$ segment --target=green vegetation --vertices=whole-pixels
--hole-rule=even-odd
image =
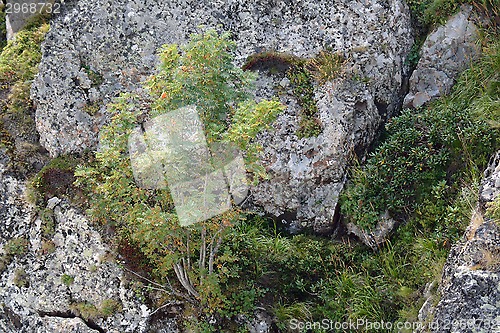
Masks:
[[[318,111],[314,97],[314,87],[313,82],[315,81],[322,85],[339,77],[343,72],[343,68],[346,61],[340,54],[327,51],[321,51],[315,58],[309,59],[304,59],[284,53],[272,52],[265,52],[250,56],[243,67],[246,70],[257,68],[267,68],[271,73],[275,72],[284,71],[291,83],[294,95],[300,107],[300,115],[299,127],[297,134],[299,138],[304,138],[318,136],[322,130],[321,124],[317,116]]]
[[[17,237],[19,238],[14,238],[10,239],[7,243],[4,244],[4,251],[7,255],[14,256],[20,256],[25,255],[28,249],[29,243],[27,239],[22,237]]]
[[[100,318],[100,314],[99,311],[94,304],[87,302],[82,302],[78,303],[70,304],[70,308],[73,313],[78,316],[84,319],[85,320],[94,320]]]
[[[127,136],[140,122],[186,105],[197,104],[209,142],[231,142],[245,152],[246,162],[255,182],[267,176],[256,158],[260,149],[251,139],[268,126],[282,107],[277,101],[252,102],[249,95],[253,74],[233,67],[230,52],[235,46],[224,33],[221,37],[211,31],[203,35],[195,35],[186,46],[167,45],[161,51],[162,68],[145,83],[151,96],[147,101],[130,94],[121,95],[109,108],[113,114],[111,123],[101,131],[102,148],[88,166],[77,168],[77,183],[86,190],[90,199],[90,213],[94,220],[114,227],[122,244],[142,251],[141,265],[153,269],[149,277],[166,296],[185,300],[185,326],[202,331],[232,331],[230,320],[241,314],[251,314],[257,306],[275,314],[279,328],[286,332],[290,319],[309,320],[355,321],[359,319],[374,321],[414,321],[423,300],[423,289],[427,283],[438,280],[451,243],[460,238],[471,217],[476,198],[480,174],[492,152],[498,147],[497,136],[500,62],[498,37],[484,40],[482,59],[463,74],[450,95],[422,109],[404,112],[389,122],[378,147],[372,152],[364,165],[353,168],[350,182],[341,200],[344,219],[370,230],[384,212],[404,222],[387,245],[375,252],[358,244],[336,242],[304,235],[288,236],[279,232],[272,222],[236,208],[208,221],[183,228],[179,227],[169,190],[145,190],[135,186],[127,150]],[[268,54],[266,58],[275,67],[286,68],[297,95],[311,99],[312,80],[330,80],[341,72],[342,58],[331,55],[325,56],[330,64],[312,71],[313,65],[298,67],[297,60]],[[100,311],[110,313],[120,308],[115,304],[101,305],[100,309],[89,303],[80,303],[72,307],[85,318],[95,318]],[[142,283],[137,282],[137,297],[144,298]],[[148,111],[135,106],[152,105]],[[215,318],[215,324],[208,324],[207,317]]]
[[[19,288],[27,287],[29,286],[29,282],[28,277],[24,269],[20,268],[19,268],[15,270],[13,280],[14,285],[15,285]]]
[[[445,23],[448,17],[449,17],[457,12],[462,4],[469,4],[481,11],[488,13],[492,16],[496,16],[500,15],[500,0],[407,0],[407,2],[410,7],[413,17],[417,24],[417,27],[422,28],[426,30],[430,27]]]
[[[137,119],[139,115],[134,106],[141,101],[136,95],[124,94],[109,107],[113,115],[110,125],[103,128],[101,134],[102,150],[96,154],[96,160],[92,165],[77,169],[78,183],[88,190],[91,203],[90,213],[94,219],[104,224],[115,226],[122,240],[139,248],[152,265],[154,274],[165,286],[165,292],[187,300],[193,305],[196,317],[217,312],[231,305],[220,286],[227,280],[241,273],[236,269],[228,270],[226,266],[236,260],[229,252],[221,251],[221,243],[236,222],[243,218],[243,214],[236,208],[210,220],[183,228],[179,226],[172,200],[167,189],[147,190],[139,188],[135,185],[127,149],[127,136],[139,123]],[[160,56],[162,63],[159,72],[147,81],[146,86],[151,95],[149,116],[153,117],[187,105],[196,105],[203,123],[208,143],[230,142],[243,151],[246,164],[255,181],[267,176],[258,161],[257,157],[261,147],[252,141],[259,132],[267,128],[283,108],[279,102],[262,100],[258,104],[251,99],[250,91],[254,77],[253,73],[243,71],[233,65],[231,53],[235,46],[227,34],[217,35],[213,30],[201,35],[193,35],[187,46],[167,45],[161,49]],[[178,282],[171,284],[169,279],[173,274]],[[246,302],[248,308],[253,304]]]
[[[69,287],[74,281],[74,276],[66,275],[68,274],[63,274],[61,277],[61,282],[67,286]]]
[[[9,240],[3,245],[3,253],[0,254],[0,273],[3,272],[16,256],[20,257],[26,254],[28,250],[29,244],[28,239],[21,237],[17,237]]]
[[[293,64],[287,72],[287,76],[291,83],[293,90],[293,92],[301,109],[299,115],[300,116],[299,127],[297,134],[299,138],[318,136],[321,132],[322,128],[318,118],[317,117],[318,109],[316,105],[316,101],[314,99],[314,87],[312,83],[312,73],[306,68],[305,63],[302,61],[295,64]]]
[[[39,153],[38,137],[34,121],[34,110],[29,95],[31,83],[38,70],[38,65],[41,58],[40,45],[49,27],[44,21],[37,21],[37,24],[33,23],[17,34],[15,39],[8,42],[0,54],[0,94],[2,102],[0,106],[0,147],[6,148],[11,157],[12,169],[22,174],[33,172],[35,167],[29,162],[31,157]],[[14,144],[14,138],[22,143]]]
[[[122,311],[122,303],[113,299],[106,299],[100,303],[100,313],[104,318],[109,317],[113,315],[118,312]]]
[[[98,307],[90,302],[83,302],[75,303],[70,305],[70,310],[78,316],[86,320],[95,320],[99,318],[105,318],[109,317],[122,310],[122,305],[120,302],[113,299],[106,299],[102,301]]]
[[[49,238],[54,235],[55,231],[55,220],[54,213],[52,209],[44,208],[40,213],[40,218],[42,222],[42,236],[46,238]]]
[[[451,94],[424,109],[415,111],[405,110],[400,117],[394,118],[388,123],[385,134],[387,138],[370,156],[363,168],[354,168],[351,178],[351,184],[344,193],[342,199],[342,210],[347,219],[366,229],[374,227],[382,214],[387,210],[392,217],[405,218],[421,210],[421,205],[430,198],[441,200],[455,196],[466,183],[476,180],[486,165],[491,154],[497,146],[497,130],[489,124],[498,121],[498,93],[492,87],[497,82],[500,69],[500,44],[496,40],[484,48],[484,56],[482,60],[463,73]],[[422,221],[423,227],[432,229],[436,226]],[[446,222],[440,221],[439,226],[448,227]],[[454,217],[450,216],[449,223],[453,224]]]
[[[88,76],[91,82],[91,87],[97,87],[101,85],[104,80],[103,76],[97,72],[92,69],[91,68],[91,67],[87,65],[83,65],[82,67],[85,72]]]
[[[55,222],[52,211],[44,208],[46,201],[55,196],[68,199],[73,203],[80,206],[85,204],[87,200],[83,197],[83,193],[73,184],[75,180],[74,172],[78,166],[92,160],[91,153],[85,153],[79,156],[70,154],[58,157],[51,160],[37,173],[29,181],[27,194],[29,201],[38,207],[43,224],[43,232],[45,237],[51,236],[55,230]]]
[[[5,4],[2,2],[0,5],[0,49],[3,49],[5,46],[7,42],[6,35],[7,34],[6,27],[6,21]]]

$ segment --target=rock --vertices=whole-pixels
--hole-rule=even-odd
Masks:
[[[468,6],[464,6],[459,13],[450,18],[444,26],[439,27],[427,37],[422,47],[418,64],[410,79],[409,85],[410,89],[408,94],[404,100],[404,107],[420,107],[431,100],[439,97],[448,94],[458,75],[478,56],[480,49],[476,44],[478,36],[478,30],[472,19],[472,7]]]
[[[319,137],[299,139],[297,135],[299,109],[293,96],[280,96],[288,108],[273,125],[273,131],[259,138],[265,149],[262,156],[272,179],[252,189],[254,203],[266,213],[299,228],[310,227],[319,232],[331,232],[338,196],[344,185],[347,158],[354,150],[361,155],[377,134],[377,130],[398,106],[400,99],[399,93],[405,76],[404,60],[412,44],[410,17],[406,6],[401,0],[361,2],[345,0],[333,4],[329,1],[310,1],[290,2],[282,0],[269,2],[241,0],[167,1],[132,1],[116,0],[105,2],[81,0],[65,7],[64,13],[54,19],[42,47],[43,53],[39,74],[32,87],[32,97],[37,106],[36,121],[42,145],[54,156],[96,147],[98,130],[107,119],[105,108],[101,107],[95,116],[85,111],[88,106],[96,103],[104,105],[121,91],[140,91],[139,82],[151,74],[157,61],[155,55],[157,48],[164,43],[181,43],[202,24],[208,27],[220,27],[233,33],[237,46],[236,62],[241,66],[248,56],[264,51],[284,52],[301,57],[313,57],[326,47],[339,52],[349,59],[346,70],[349,79],[316,87],[316,98],[319,111],[318,117],[325,129]],[[258,98],[276,95],[273,88],[287,86],[282,76],[279,80],[264,78],[258,82],[271,85],[271,89],[259,89]]]
[[[37,15],[42,8],[42,6],[37,4],[42,2],[37,0],[24,0],[21,2],[13,0],[7,0],[5,4],[6,8],[5,22],[7,35],[6,36],[7,40],[11,40],[17,32],[23,29],[30,20],[32,18]],[[52,4],[55,1],[44,1],[45,4],[50,3]]]
[[[5,244],[7,240],[27,234],[32,217],[33,207],[25,199],[25,185],[23,181],[8,173],[8,165],[10,161],[5,149],[0,148],[0,236],[0,244]]]
[[[54,198],[50,198],[47,202],[47,208],[50,209],[54,209],[61,201],[62,200],[56,197],[52,197]]]
[[[271,327],[272,327],[273,322],[271,317],[265,312],[261,310],[255,312],[254,316],[251,321],[247,323],[247,328],[249,333],[268,333],[272,331]]]
[[[98,333],[99,331],[92,329],[85,324],[80,318],[71,318],[73,319],[59,318],[49,317],[43,319],[44,327],[45,331],[37,330],[37,332],[44,333],[44,332],[59,333],[69,333],[67,332],[76,333]]]
[[[484,173],[484,178],[481,184],[479,199],[480,202],[484,205],[489,202],[494,201],[498,196],[500,192],[500,150],[493,157]]]
[[[274,332],[273,324],[273,320],[269,313],[268,313],[263,309],[259,308],[250,316],[240,314],[236,316],[235,321],[240,327],[244,327],[246,328],[245,332],[254,333],[265,333]]]
[[[377,224],[373,230],[367,231],[363,229],[352,223],[348,223],[346,226],[348,232],[355,235],[366,245],[370,247],[374,250],[377,250],[389,237],[396,226],[397,222],[388,215],[390,214],[386,211],[384,215],[380,216],[380,218]]]
[[[497,332],[500,326],[500,228],[494,221],[484,216],[484,205],[494,199],[500,188],[494,185],[500,173],[498,152],[485,173],[480,192],[480,197],[482,201],[478,206],[467,230],[465,240],[453,246],[445,264],[441,281],[438,291],[438,295],[429,296],[419,313],[419,319],[422,324],[422,328],[414,332],[452,332],[456,333],[475,332]]]
[[[146,332],[149,326],[151,310],[135,297],[135,293],[129,286],[129,279],[118,263],[108,259],[110,250],[84,216],[79,213],[65,202],[55,198],[49,199],[49,207],[54,210],[56,226],[55,233],[51,239],[42,235],[42,221],[38,218],[34,207],[25,201],[24,194],[26,187],[24,182],[4,173],[7,158],[3,158],[0,151],[0,219],[0,254],[4,253],[5,244],[11,239],[21,237],[28,239],[28,248],[25,255],[12,257],[6,264],[5,269],[0,270],[0,331],[5,333],[60,332],[98,332],[99,328],[107,332]],[[74,305],[85,302],[91,303],[98,308],[109,299],[120,303],[122,308],[104,318],[96,318],[91,321],[76,317]],[[69,281],[64,282],[64,275],[68,276]],[[176,332],[175,328],[167,332]]]

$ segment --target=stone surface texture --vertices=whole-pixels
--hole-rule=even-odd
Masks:
[[[273,125],[273,131],[259,138],[265,148],[261,156],[272,178],[253,189],[253,201],[267,213],[299,227],[311,227],[320,232],[330,232],[338,195],[344,184],[348,156],[355,151],[360,153],[372,142],[379,128],[401,101],[400,91],[406,74],[404,62],[413,42],[408,8],[401,0],[343,1],[255,1],[241,0],[165,1],[111,0],[99,2],[83,0],[66,4],[63,13],[54,19],[42,48],[43,54],[39,74],[32,87],[32,96],[37,107],[36,122],[43,146],[54,156],[96,147],[99,129],[107,119],[105,104],[121,91],[140,91],[139,82],[151,74],[157,61],[155,54],[159,46],[165,43],[182,43],[202,25],[232,32],[237,45],[237,64],[242,65],[248,56],[265,51],[283,52],[301,57],[313,57],[326,48],[341,53],[349,60],[345,67],[346,78],[341,82],[332,82],[316,87],[316,97],[323,133],[317,137],[299,139],[296,135],[298,124],[298,108],[293,96],[280,96],[288,108]],[[276,79],[263,78],[260,82],[276,86]],[[273,96],[277,94],[271,89],[259,89]],[[259,97],[270,97],[265,93]]]
[[[89,332],[100,332],[97,327],[107,332],[145,332],[149,325],[151,309],[140,301],[129,284],[130,280],[116,261],[107,259],[114,257],[107,254],[111,251],[98,233],[88,222],[86,218],[64,202],[56,198],[49,200],[48,208],[53,209],[56,226],[55,234],[47,240],[42,235],[42,221],[37,215],[33,206],[25,201],[25,182],[5,173],[5,163],[9,161],[4,153],[0,152],[0,254],[5,253],[5,245],[11,239],[22,237],[29,240],[27,254],[14,257],[0,273],[0,332],[6,333]],[[112,299],[122,304],[122,309],[106,318],[95,319],[91,322],[78,317],[71,305],[86,302],[91,303],[99,308],[103,301]],[[61,280],[64,274],[75,278],[71,284],[67,285]],[[18,272],[24,272],[25,284],[16,283]],[[43,243],[49,241],[53,242],[54,247],[51,251],[43,247]],[[178,332],[174,324],[167,332]]]
[[[472,7],[468,6],[463,6],[461,11],[448,20],[445,25],[439,27],[427,37],[421,49],[419,62],[410,79],[410,90],[404,101],[404,105],[408,107],[419,107],[433,99],[448,94],[458,75],[478,56],[480,49],[476,44],[478,36],[478,29],[473,21]]]
[[[423,324],[423,329],[416,332],[451,332],[455,333],[482,332],[500,332],[500,228],[494,221],[485,216],[485,209],[488,203],[495,199],[500,193],[500,186],[497,186],[500,175],[500,152],[498,152],[486,172],[479,194],[480,202],[467,229],[464,241],[453,246],[444,267],[442,278],[437,295],[430,295],[419,313],[419,319]]]

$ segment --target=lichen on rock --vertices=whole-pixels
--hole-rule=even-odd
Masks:
[[[120,91],[140,91],[139,82],[152,73],[157,60],[154,53],[164,43],[184,42],[190,33],[200,30],[200,25],[231,31],[237,44],[236,60],[241,66],[250,55],[265,51],[282,52],[309,59],[325,49],[330,49],[350,60],[347,64],[351,78],[334,88],[330,82],[315,88],[320,121],[325,130],[318,137],[299,139],[296,134],[298,108],[292,97],[282,97],[289,107],[274,124],[275,131],[260,138],[265,148],[262,155],[271,176],[270,180],[253,189],[255,204],[269,214],[279,217],[286,214],[295,216],[289,222],[298,227],[311,227],[320,232],[331,232],[338,195],[343,186],[348,156],[353,151],[362,152],[375,138],[377,130],[398,106],[401,87],[406,74],[404,60],[412,44],[410,17],[405,4],[401,0],[362,2],[344,1],[334,4],[327,1],[306,2],[194,1],[145,2],[116,0],[102,3],[83,0],[67,7],[65,12],[54,19],[44,44],[40,72],[32,87],[32,97],[37,103],[36,121],[42,144],[53,156],[95,147],[98,139],[98,131],[107,118],[104,108],[95,113],[85,112],[85,106],[101,100],[104,105]],[[98,86],[90,86],[85,68],[89,68],[103,79]]]

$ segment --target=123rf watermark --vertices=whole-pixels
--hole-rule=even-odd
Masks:
[[[296,319],[291,319],[289,323],[289,328],[300,332],[315,331],[320,330],[330,332],[365,331],[385,331],[389,332],[412,331],[424,328],[432,330],[467,329],[482,332],[492,332],[500,330],[500,320],[490,319],[475,319],[455,319],[435,320],[427,323],[417,322],[400,322],[378,321],[371,321],[363,319],[359,319],[355,321],[349,321],[341,322],[328,319],[324,319],[320,321],[303,321]]]

